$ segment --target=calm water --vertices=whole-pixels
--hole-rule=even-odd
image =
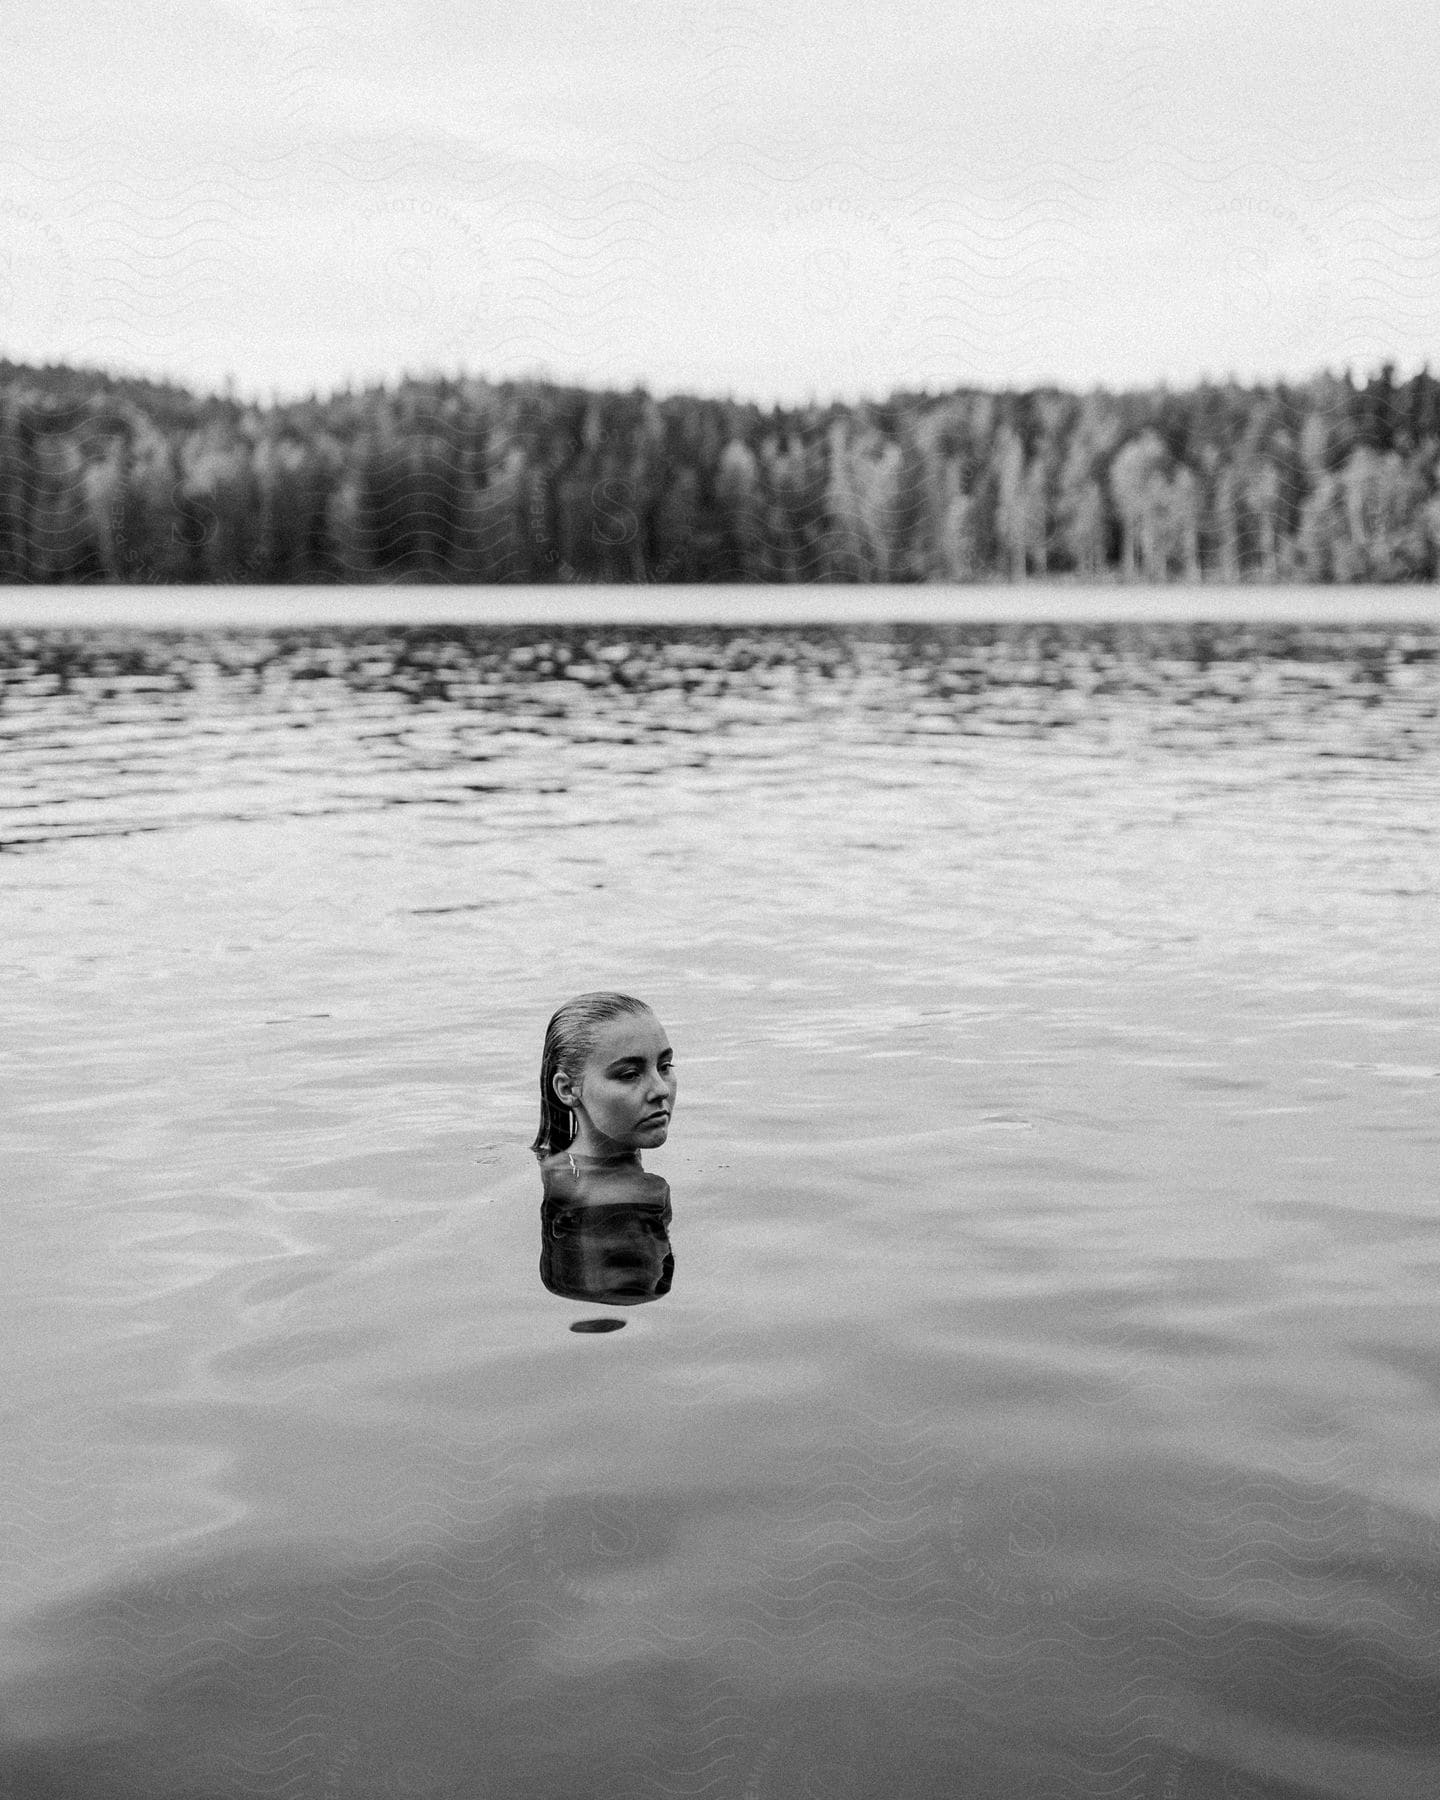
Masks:
[[[1335,1797],[1380,1800],[1440,1791],[1440,1225],[1436,1205],[1440,630],[1168,625],[61,631],[0,633],[0,878],[6,1006],[5,1455],[0,1464],[0,1791],[10,1800],[423,1796],[490,1800]],[[680,1054],[676,1129],[646,1165],[669,1185],[667,1293],[622,1310],[541,1285],[541,1191],[528,1139],[543,1020],[567,993],[605,984],[649,997]]]

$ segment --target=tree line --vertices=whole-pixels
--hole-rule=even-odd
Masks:
[[[1440,576],[1440,382],[1426,371],[1401,382],[1389,365],[1364,380],[1324,373],[1304,382],[1077,393],[1054,389],[899,394],[884,402],[768,408],[726,400],[596,391],[532,380],[430,379],[266,405],[101,372],[0,362],[0,582],[228,583],[565,582],[988,582],[1051,578],[1081,581],[1407,582]]]

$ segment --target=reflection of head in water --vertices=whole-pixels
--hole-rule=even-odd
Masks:
[[[542,1159],[561,1151],[596,1162],[611,1162],[665,1143],[677,1088],[671,1048],[661,1024],[645,1003],[614,991],[581,994],[558,1009],[547,1026],[542,1056],[540,1125],[532,1147]]]
[[[618,1305],[641,1304],[669,1293],[675,1262],[667,1235],[671,1214],[669,1186],[660,1176],[645,1173],[636,1161],[572,1175],[563,1153],[545,1166],[540,1273],[544,1286],[559,1297]]]

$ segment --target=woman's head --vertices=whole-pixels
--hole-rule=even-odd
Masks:
[[[570,1147],[589,1156],[618,1156],[664,1143],[677,1089],[672,1054],[665,1032],[647,1005],[629,996],[613,992],[592,992],[576,997],[557,1010],[546,1029],[541,1068],[541,1123],[532,1147],[541,1157]]]

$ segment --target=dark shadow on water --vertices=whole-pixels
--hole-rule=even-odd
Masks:
[[[43,1652],[41,1667],[0,1694],[0,1794],[5,1800],[255,1800],[256,1795],[426,1796],[428,1800],[553,1800],[557,1794],[744,1793],[754,1771],[778,1761],[802,1779],[841,1721],[848,1720],[863,1759],[837,1794],[943,1790],[876,1787],[887,1759],[906,1756],[913,1770],[959,1768],[947,1729],[914,1735],[922,1700],[942,1722],[950,1711],[943,1687],[883,1702],[864,1685],[794,1677],[783,1709],[743,1672],[743,1639],[755,1627],[741,1618],[708,1633],[684,1625],[656,1628],[664,1565],[684,1530],[725,1515],[726,1497],[564,1496],[541,1507],[518,1509],[487,1533],[336,1572],[277,1571],[262,1561],[193,1578],[226,1596],[189,1601],[164,1582],[128,1584],[55,1611],[32,1640]]]
[[[1243,1480],[1214,1496],[1219,1537],[1187,1577],[1172,1566],[1204,1517],[1175,1532],[1194,1472],[1149,1470],[1168,1490],[1137,1513],[1138,1469],[1114,1483],[1130,1499],[1125,1558],[1106,1582],[1079,1581],[1048,1610],[1019,1604],[1024,1561],[1003,1529],[980,1553],[1011,1558],[1014,1593],[993,1599],[963,1557],[931,1554],[945,1520],[841,1507],[847,1452],[839,1445],[803,1492],[790,1486],[557,1492],[531,1499],[517,1469],[510,1498],[425,1540],[370,1559],[216,1561],[103,1588],[52,1609],[29,1630],[30,1671],[0,1689],[0,1794],[7,1800],[241,1800],[270,1795],[521,1800],[673,1794],[862,1800],[1032,1799],[1041,1794],[1368,1800],[1438,1791],[1440,1720],[1432,1558],[1356,1568],[1337,1533],[1311,1525],[1343,1497],[1319,1484],[1283,1483],[1264,1490],[1276,1526],[1257,1531]]]

